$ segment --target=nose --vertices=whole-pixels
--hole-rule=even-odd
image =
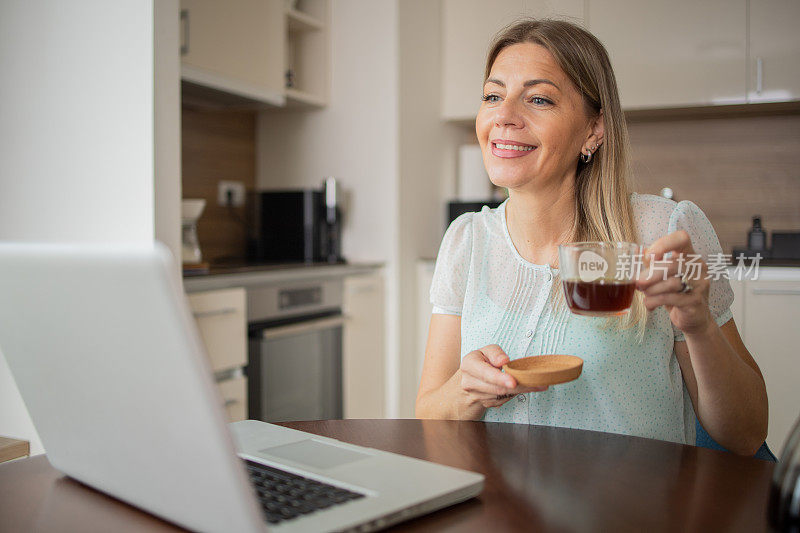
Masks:
[[[495,125],[498,127],[522,127],[523,123],[519,108],[519,103],[514,99],[508,98],[503,100],[500,105],[495,107]]]

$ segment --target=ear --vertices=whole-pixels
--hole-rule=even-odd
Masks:
[[[597,149],[592,150],[592,147],[598,147],[602,144],[604,137],[604,116],[602,108],[598,115],[591,120],[590,125],[590,134],[584,144],[584,150],[591,150],[593,153]]]

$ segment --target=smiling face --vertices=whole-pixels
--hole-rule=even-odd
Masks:
[[[506,47],[498,54],[484,87],[484,98],[476,120],[476,132],[482,150],[485,167],[492,182],[496,185],[513,189],[524,189],[560,183],[568,179],[574,180],[579,154],[602,141],[602,115],[597,118],[588,115],[581,95],[547,49],[534,43],[521,43]]]

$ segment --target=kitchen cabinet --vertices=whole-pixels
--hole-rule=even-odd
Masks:
[[[484,0],[441,0],[442,22],[441,114],[444,120],[473,120],[481,103],[482,89],[485,61],[489,45],[494,35],[506,25],[523,16],[536,17],[564,17],[579,23],[583,21],[583,0],[566,0],[558,2],[539,0],[495,0],[491,2]]]
[[[748,102],[766,102],[796,100],[800,99],[800,34],[796,26],[800,20],[800,3],[796,0],[749,0],[749,17]]]
[[[348,277],[344,279],[343,311],[346,318],[343,339],[343,405],[345,418],[383,418],[385,414],[385,361],[384,286],[383,273],[374,273]]]
[[[328,0],[306,0],[289,9],[283,0],[181,0],[181,76],[184,82],[184,99],[200,105],[260,107],[264,104],[280,107],[321,107],[327,104],[329,35],[328,28]]]
[[[667,2],[656,0],[588,0],[588,29],[603,42],[609,53],[619,88],[622,106],[627,110],[650,108],[663,108],[734,103],[744,103],[746,99],[747,0],[708,0],[701,2],[690,0],[678,0]]]
[[[218,385],[222,401],[231,421],[247,419],[247,383],[242,371],[247,362],[247,341],[246,296],[244,287],[191,293],[187,297],[197,324],[198,329]]]
[[[181,0],[181,51],[182,59],[181,76],[184,81],[275,105],[284,105],[284,69],[285,37],[284,2],[279,0],[230,0],[223,2],[215,0]]]
[[[800,334],[800,330],[797,326],[797,321],[800,316],[800,271],[793,276],[782,275],[779,279],[770,278],[769,273],[757,280],[744,281],[744,321],[739,326],[744,332],[744,340],[748,349],[758,363],[766,383],[769,400],[769,429],[767,443],[776,454],[780,451],[793,424],[800,414]]]

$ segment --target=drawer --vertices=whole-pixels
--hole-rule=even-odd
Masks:
[[[247,361],[246,297],[244,288],[228,289],[194,293],[187,295],[214,372],[222,370],[244,366]]]
[[[247,377],[243,377],[222,381],[217,383],[220,394],[230,422],[245,420],[248,416],[247,395]]]

